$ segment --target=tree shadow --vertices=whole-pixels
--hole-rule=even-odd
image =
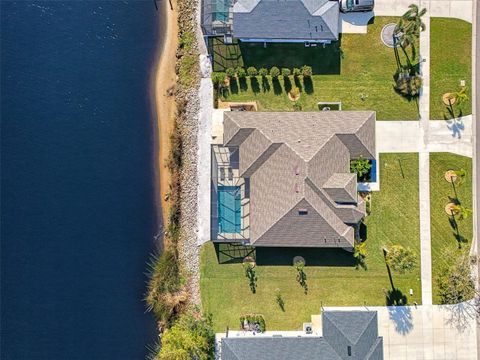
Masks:
[[[358,231],[359,237],[362,242],[366,241],[368,237],[368,229],[365,223],[361,222],[359,226]]]
[[[294,83],[297,88],[299,88],[300,91],[304,90],[303,89],[302,83],[301,82],[298,76],[297,76],[295,77],[294,78]]]
[[[262,77],[262,91],[265,92],[269,92],[271,88],[270,85],[270,84],[267,77],[263,76]]]
[[[278,78],[278,77],[272,79],[272,83],[275,96],[276,95],[281,95],[282,93],[282,87]]]
[[[251,77],[250,78],[250,85],[253,93],[256,94],[260,93],[260,85],[258,81],[257,77],[253,76]]]
[[[237,79],[235,77],[231,77],[230,82],[230,92],[233,94],[238,94],[239,92],[239,88]]]
[[[244,77],[240,78],[239,79],[239,85],[240,91],[246,91],[248,90],[247,79]]]
[[[467,331],[474,331],[476,324],[479,324],[480,316],[480,301],[477,297],[469,301],[457,304],[451,305],[443,305],[449,315],[445,319],[445,324],[455,327],[458,332],[463,333]]]
[[[412,315],[411,308],[407,306],[388,306],[389,316],[390,320],[392,320],[395,324],[395,331],[400,334],[405,335],[409,333],[413,328],[413,320]]]
[[[313,82],[311,77],[303,77],[303,83],[305,91],[305,93],[309,94],[313,94],[314,93],[314,89]]]
[[[291,77],[285,76],[283,77],[284,85],[284,89],[287,94],[289,93],[292,88],[292,84],[290,78]]]

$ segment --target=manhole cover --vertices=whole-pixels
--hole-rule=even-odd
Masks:
[[[384,26],[381,32],[381,39],[384,44],[388,47],[392,48],[396,46],[397,37],[394,34],[394,32],[396,25],[395,23],[391,23]]]

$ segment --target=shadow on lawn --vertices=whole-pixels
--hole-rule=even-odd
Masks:
[[[255,248],[251,246],[246,246],[239,244],[219,244],[214,244],[218,262],[222,264],[241,263],[246,256],[250,256],[256,260],[256,264],[260,266],[293,266],[293,257],[300,256],[305,259],[306,266],[349,266],[354,267],[356,262],[351,253],[339,248]]]

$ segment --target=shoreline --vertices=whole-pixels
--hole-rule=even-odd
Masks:
[[[178,42],[178,35],[177,12],[176,6],[171,10],[168,1],[163,1],[159,8],[159,40],[160,44],[155,56],[156,62],[152,76],[152,101],[154,121],[153,127],[154,135],[155,187],[157,214],[162,219],[161,224],[157,231],[157,237],[159,244],[163,249],[163,234],[160,230],[168,223],[170,204],[165,199],[169,191],[170,177],[170,172],[166,166],[169,153],[170,153],[170,135],[172,131],[175,117],[176,105],[173,93],[169,96],[167,94],[168,90],[174,88],[176,84],[176,75],[175,71],[176,61],[176,53]],[[177,5],[174,0],[173,5]]]

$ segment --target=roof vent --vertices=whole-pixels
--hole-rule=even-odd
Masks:
[[[298,185],[297,182],[294,186],[294,189],[296,193],[299,193],[300,190]]]
[[[300,169],[298,165],[296,165],[294,169],[294,171],[295,175],[299,175],[300,173]]]
[[[299,215],[307,215],[308,213],[308,209],[302,208],[298,210]]]

